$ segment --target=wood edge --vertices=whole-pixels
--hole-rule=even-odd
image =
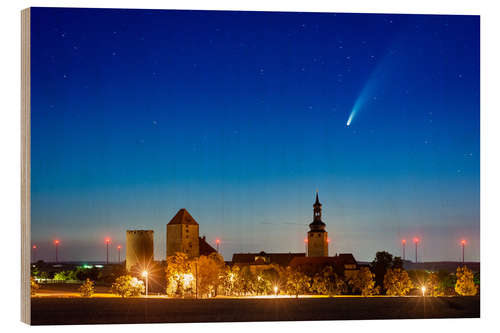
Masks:
[[[31,214],[30,195],[30,157],[31,153],[30,148],[30,136],[31,132],[30,123],[30,100],[31,90],[30,75],[31,64],[30,53],[30,35],[31,29],[30,22],[31,10],[28,8],[21,11],[21,114],[21,213],[21,315],[21,321],[27,324],[31,324],[31,288],[30,284],[31,240],[30,230],[31,222],[30,218]]]

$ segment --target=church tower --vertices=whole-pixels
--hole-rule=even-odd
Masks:
[[[313,222],[309,224],[310,230],[308,233],[308,251],[307,256],[312,257],[321,257],[328,256],[328,234],[325,229],[326,224],[321,220],[322,206],[319,200],[318,192],[316,192],[316,200],[313,206]]]

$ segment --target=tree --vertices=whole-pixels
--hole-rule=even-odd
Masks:
[[[328,266],[323,269],[321,273],[317,273],[313,278],[311,289],[317,293],[323,295],[327,295],[332,296],[340,294],[346,291],[346,285],[344,281],[336,274],[331,266]]]
[[[69,270],[67,271],[62,271],[58,272],[55,274],[53,279],[56,280],[64,281],[69,280],[76,280],[76,278],[74,272],[74,271]]]
[[[259,287],[262,294],[274,294],[274,287],[276,287],[279,291],[281,282],[280,279],[280,272],[279,266],[275,265],[271,265],[270,267],[260,272],[260,276],[262,280],[260,283]],[[260,281],[257,281],[258,286]]]
[[[472,296],[476,295],[478,289],[474,282],[474,276],[471,270],[470,270],[465,266],[461,267],[458,267],[456,274],[457,279],[456,283],[455,288],[456,293],[462,296]]]
[[[218,288],[222,281],[223,274],[224,268],[224,261],[222,257],[217,253],[212,253],[207,256],[200,256],[198,260],[198,270],[197,275],[198,283],[197,281],[198,294],[201,296],[209,296],[207,297],[215,296]]]
[[[221,284],[224,295],[238,295],[241,293],[240,282],[240,266],[226,266],[224,269]]]
[[[240,289],[242,294],[246,295],[255,293],[256,289],[256,277],[250,269],[249,266],[245,266],[241,268],[239,276],[239,283]]]
[[[310,278],[299,270],[291,268],[292,267],[287,267],[286,275],[287,275],[286,289],[289,295],[295,295],[298,299],[298,295],[302,293],[307,293],[310,289]]]
[[[94,282],[87,278],[85,282],[80,286],[79,290],[82,297],[91,297],[94,293]]]
[[[31,292],[31,296],[37,295],[36,294],[37,290],[41,287],[39,285],[36,281],[34,277],[32,277],[30,278]]]
[[[396,268],[402,269],[404,268],[403,265],[404,264],[402,258],[398,256],[397,256],[393,259],[391,268],[395,269]]]
[[[375,279],[376,285],[382,288],[385,275],[388,269],[392,267],[393,255],[385,251],[377,252],[374,260],[372,261],[371,266],[372,271],[375,275]]]
[[[438,296],[443,296],[444,293],[442,287],[441,289],[441,285],[439,277],[437,273],[434,272],[429,274],[425,284],[426,288],[426,295],[429,296],[433,297]]]
[[[119,295],[123,298],[135,296],[139,296],[140,294],[145,292],[145,289],[143,281],[139,280],[135,277],[129,275],[125,275],[117,278],[112,285],[111,290],[113,294]]]
[[[184,296],[185,292],[193,289],[193,283],[195,283],[195,280],[192,267],[193,263],[188,260],[188,257],[185,253],[177,252],[172,256],[167,257],[167,264],[165,269],[166,275],[167,286],[166,287],[167,294],[170,295]]]
[[[375,283],[374,279],[375,275],[372,273],[368,267],[361,267],[359,271],[357,271],[355,275],[349,280],[349,284],[352,288],[354,292],[360,292],[362,296],[369,296],[377,293],[378,290],[375,287]]]
[[[406,271],[398,268],[393,269],[388,269],[386,274],[384,278],[384,286],[386,290],[386,294],[390,296],[403,296],[407,294],[413,286],[411,281]]]

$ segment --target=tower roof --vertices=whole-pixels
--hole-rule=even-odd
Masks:
[[[319,203],[319,198],[318,191],[316,191],[316,200],[314,205],[321,205],[320,201]]]
[[[177,213],[170,221],[168,225],[180,224],[199,225],[196,221],[185,208],[181,208]]]

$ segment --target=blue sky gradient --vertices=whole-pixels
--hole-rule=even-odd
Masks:
[[[378,249],[401,255],[400,239],[421,236],[423,260],[459,260],[461,238],[467,238],[466,260],[479,260],[480,179],[479,84],[479,17],[473,16],[177,11],[32,8],[32,242],[38,246],[37,258],[54,259],[53,239],[59,238],[61,260],[105,260],[105,236],[111,237],[114,247],[125,244],[125,230],[133,228],[155,229],[155,257],[165,257],[166,224],[180,208],[186,208],[200,224],[200,231],[211,242],[220,237],[222,254],[228,261],[234,252],[269,251],[277,252],[304,251],[303,240],[311,220],[315,189],[319,191],[331,244],[330,253],[352,252],[358,260],[371,260]],[[356,105],[356,113],[349,127],[345,124]],[[407,247],[407,257],[414,258],[413,246]]]

